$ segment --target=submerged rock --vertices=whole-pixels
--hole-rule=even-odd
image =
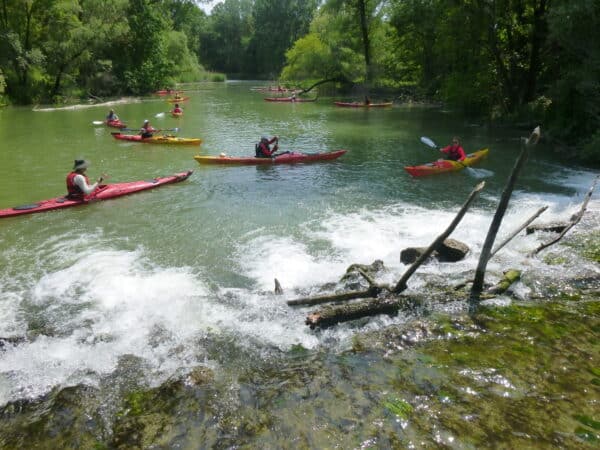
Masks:
[[[470,249],[465,243],[454,239],[445,239],[433,253],[432,257],[441,262],[456,262],[465,258]],[[412,264],[428,249],[425,247],[410,247],[401,251],[400,256],[400,261],[405,264]]]

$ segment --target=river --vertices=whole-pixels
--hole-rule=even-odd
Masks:
[[[124,144],[111,138],[111,130],[92,122],[104,119],[110,106],[86,106],[73,108],[0,108],[0,209],[48,198],[65,193],[65,176],[79,157],[89,160],[91,180],[106,172],[109,182],[149,179],[193,168],[193,175],[183,183],[88,206],[0,220],[0,338],[11,338],[0,348],[0,406],[22,401],[33,401],[33,411],[42,414],[43,404],[34,406],[66,386],[92,386],[98,393],[102,419],[94,422],[94,441],[114,446],[119,415],[106,407],[114,393],[107,386],[115,384],[151,389],[184,372],[209,367],[215,380],[210,384],[223,402],[213,406],[213,421],[188,414],[179,422],[172,410],[166,419],[188,430],[132,445],[146,448],[159,444],[173,448],[223,448],[245,444],[256,448],[471,448],[499,445],[590,446],[598,438],[598,344],[592,342],[593,329],[598,330],[597,300],[567,307],[559,302],[569,292],[571,280],[583,280],[579,288],[598,288],[599,263],[582,257],[578,233],[594,233],[600,216],[600,204],[593,196],[583,220],[564,240],[533,259],[526,256],[550,235],[520,235],[488,263],[487,281],[497,281],[505,268],[523,270],[523,279],[498,304],[515,315],[492,312],[485,321],[498,337],[497,341],[467,320],[462,301],[427,306],[424,310],[383,316],[312,331],[303,323],[310,308],[289,308],[285,301],[319,292],[322,285],[338,281],[351,263],[369,264],[381,258],[387,270],[377,280],[393,284],[408,267],[399,261],[399,252],[409,246],[428,246],[448,225],[479,179],[466,171],[420,179],[412,178],[402,168],[437,159],[439,155],[418,140],[422,135],[444,145],[457,133],[467,152],[489,146],[491,154],[477,166],[491,173],[481,194],[451,237],[469,244],[471,251],[463,262],[426,264],[410,279],[407,293],[422,293],[430,283],[453,284],[472,274],[499,198],[521,148],[521,138],[532,130],[485,127],[451,111],[419,105],[394,105],[392,108],[371,109],[340,108],[322,96],[314,103],[270,103],[246,81],[190,86],[183,118],[163,114],[172,106],[159,97],[127,99],[111,106],[130,127],[138,128],[146,118],[158,129],[179,128],[178,136],[203,138],[201,147]],[[597,173],[562,161],[545,149],[543,141],[534,149],[520,177],[501,228],[498,240],[510,233],[541,206],[549,205],[541,221],[566,220],[578,210]],[[260,135],[279,135],[281,150],[312,151],[348,150],[338,161],[263,167],[198,166],[193,155],[251,155]],[[511,364],[519,359],[493,360],[490,345],[499,355],[516,346],[532,346],[525,354],[529,364],[539,364],[533,342],[557,357],[573,347],[583,353],[563,365],[580,376],[552,384],[552,391],[532,394],[530,373],[510,373]],[[581,340],[568,343],[533,331],[539,320],[556,321],[556,328],[579,327]],[[21,440],[28,426],[18,422],[18,413],[0,429],[0,442],[6,448]],[[387,330],[416,324],[430,332],[410,332],[412,345],[384,344]],[[550,304],[524,326],[516,312]],[[445,334],[432,331],[453,322],[461,338],[443,339]],[[541,407],[541,413],[518,425],[518,412]],[[56,444],[56,434],[40,432],[33,442]],[[543,370],[555,370],[554,363],[530,369],[543,384]],[[449,392],[457,377],[466,379],[464,390]],[[273,295],[275,277],[285,290],[282,296]],[[371,351],[356,350],[364,335]],[[543,402],[563,401],[558,411]],[[585,398],[584,404],[565,406]]]

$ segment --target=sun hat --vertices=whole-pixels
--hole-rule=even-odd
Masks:
[[[89,162],[85,160],[81,159],[77,159],[74,161],[74,165],[73,170],[87,169],[89,165]]]
[[[261,141],[268,141],[268,138],[265,136],[261,136]]]

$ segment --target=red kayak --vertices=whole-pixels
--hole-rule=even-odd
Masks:
[[[375,103],[353,102],[334,102],[335,106],[346,107],[362,108],[383,107],[389,107],[393,105],[393,102]]]
[[[271,158],[244,157],[226,156],[224,153],[219,156],[202,156],[198,155],[193,157],[200,163],[198,164],[249,165],[278,164],[302,163],[318,161],[331,160],[338,158],[347,152],[346,150],[337,150],[337,151],[322,153],[312,153],[290,152]]]
[[[296,98],[292,97],[267,97],[263,100],[270,102],[291,102],[295,103],[302,102],[314,102],[318,99],[316,97],[313,99]]]
[[[156,178],[148,180],[118,183],[102,185],[91,194],[82,200],[74,200],[68,199],[64,196],[31,204],[22,205],[0,210],[0,218],[29,214],[82,205],[87,205],[93,202],[115,198],[158,187],[167,184],[177,183],[185,180],[194,172],[190,170],[188,171],[174,174],[169,176]]]
[[[123,128],[127,128],[127,125],[120,120],[121,119],[117,119],[115,120],[107,120],[106,119],[105,124],[110,127],[122,129]]]

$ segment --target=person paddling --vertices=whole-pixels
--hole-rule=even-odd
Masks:
[[[141,137],[144,139],[153,137],[154,133],[155,131],[156,133],[156,129],[153,128],[150,123],[149,120],[145,120],[141,128],[140,133]]]
[[[88,161],[81,159],[74,160],[73,170],[67,175],[66,180],[67,189],[68,193],[66,197],[72,200],[83,200],[85,196],[94,192],[103,180],[103,176],[99,177],[96,183],[90,185],[88,177],[85,173],[89,165]]]
[[[255,148],[256,156],[260,158],[271,158],[275,156],[275,153],[278,149],[278,136],[273,136],[270,140],[266,136],[262,136],[260,142],[256,144]],[[275,143],[274,147],[271,149],[269,145]]]
[[[452,140],[451,144],[439,150],[447,155],[447,159],[457,161],[463,161],[466,157],[465,151],[460,144],[459,138],[455,136]]]
[[[181,107],[180,107],[179,103],[176,103],[174,108],[172,112],[176,114],[184,112],[183,111]]]
[[[106,117],[106,121],[108,122],[115,121],[119,120],[119,118],[113,109],[110,109],[110,110],[107,116]]]

